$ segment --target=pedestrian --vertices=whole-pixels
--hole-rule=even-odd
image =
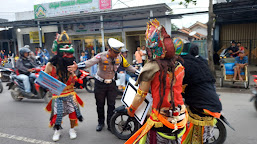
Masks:
[[[188,118],[189,123],[185,134],[182,139],[182,144],[199,144],[208,143],[209,139],[213,138],[213,134],[214,126],[216,122],[216,118],[220,118],[220,113],[222,109],[222,105],[216,92],[215,85],[215,78],[213,77],[208,65],[208,61],[199,56],[199,49],[197,45],[191,44],[190,51],[188,55],[181,57],[184,59],[185,75],[183,82],[185,89],[183,96],[185,100],[185,104],[188,106],[187,108],[189,115],[189,120]]]
[[[239,52],[245,52],[245,48],[241,45],[241,42],[237,42],[237,46],[239,50]]]
[[[4,50],[1,50],[0,53],[1,58],[3,61],[4,57]]]
[[[153,100],[150,117],[145,121],[144,125],[127,140],[125,144],[130,144],[139,142],[141,144],[180,144],[182,135],[183,135],[186,129],[187,117],[186,107],[185,107],[181,93],[182,93],[182,83],[184,75],[184,67],[177,61],[181,58],[175,55],[175,49],[172,40],[166,31],[164,27],[159,25],[159,23],[156,19],[148,23],[147,27],[146,34],[147,47],[152,50],[148,50],[148,57],[150,60],[143,68],[135,85],[139,85],[137,92],[133,100],[131,105],[127,109],[128,115],[134,118],[135,110],[143,110],[138,107],[142,104],[146,97],[150,89]],[[154,34],[155,38],[151,38]]]
[[[85,54],[84,50],[83,52],[82,50],[80,58],[80,62],[86,61],[88,58]]]
[[[130,65],[125,58],[120,55],[121,47],[125,46],[124,45],[124,44],[117,40],[113,38],[109,38],[107,42],[108,47],[109,47],[108,51],[102,52],[98,54],[92,58],[88,60],[83,63],[79,63],[81,68],[83,66],[87,68],[92,66],[96,64],[98,64],[98,68],[97,73],[95,76],[95,90],[94,90],[96,102],[98,118],[98,124],[96,128],[96,131],[100,131],[102,130],[104,126],[105,116],[104,111],[105,99],[107,99],[108,110],[107,111],[107,120],[108,130],[110,130],[110,120],[114,112],[115,106],[115,101],[117,94],[117,89],[115,81],[115,74],[119,66],[119,65],[123,65],[124,68],[129,71],[133,73],[137,72],[138,73],[134,67],[130,66]],[[74,64],[68,67],[70,71],[71,70],[75,71],[78,67],[78,66],[74,61]]]
[[[140,47],[137,47],[137,51],[135,53],[135,59],[138,61],[136,62],[142,66],[142,58],[143,54]]]
[[[61,127],[63,117],[69,114],[70,124],[70,128],[69,133],[70,139],[76,139],[77,135],[74,127],[78,125],[78,119],[81,123],[84,120],[80,112],[79,105],[82,106],[84,105],[82,100],[79,97],[74,90],[75,81],[79,80],[73,71],[68,71],[67,66],[72,64],[75,59],[73,55],[74,51],[74,47],[71,47],[71,42],[68,36],[64,30],[61,35],[57,36],[53,43],[53,51],[58,53],[51,59],[50,59],[46,66],[45,71],[47,73],[53,77],[66,84],[67,85],[64,89],[60,95],[53,94],[52,99],[46,107],[47,111],[51,112],[50,121],[50,126],[54,128],[55,131],[53,137],[52,136],[53,141],[58,141],[60,138],[62,126]],[[69,44],[69,47],[66,45]]]
[[[97,66],[99,65],[96,64],[92,66],[91,69],[91,76],[95,76],[97,72]],[[96,55],[94,50],[91,50],[91,57],[94,57]]]
[[[243,49],[242,51],[239,52],[239,57],[238,55],[235,59],[234,74],[233,81],[236,81],[237,75],[239,79],[241,81],[243,81],[243,79],[241,75],[242,70],[248,65],[248,58],[245,54]]]
[[[142,47],[142,51],[141,49],[143,55],[142,56],[142,65],[143,67],[146,62],[147,58],[147,54],[146,49],[144,44]]]
[[[39,47],[35,47],[35,56],[39,56],[38,55],[40,52],[40,48]]]
[[[122,91],[125,89],[126,77],[127,73],[126,75],[126,70],[121,64],[118,68],[117,72],[117,76],[116,85],[117,85],[119,90]],[[125,59],[127,58],[127,54],[128,50],[126,48],[122,48],[121,51],[121,57],[122,55]]]
[[[236,57],[237,56],[239,52],[239,48],[236,46],[236,42],[234,40],[232,41],[231,42],[231,46],[230,47],[226,49],[225,53],[227,53],[226,56],[229,57]]]

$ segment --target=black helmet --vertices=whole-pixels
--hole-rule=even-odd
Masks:
[[[21,47],[23,48],[20,48],[19,52],[21,57],[24,57],[24,53],[29,53],[30,51],[30,49],[26,47]]]

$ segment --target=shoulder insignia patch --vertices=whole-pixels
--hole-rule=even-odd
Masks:
[[[101,57],[101,55],[99,54],[95,56],[97,57],[95,58],[100,59]]]

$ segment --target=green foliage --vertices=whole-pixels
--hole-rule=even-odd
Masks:
[[[171,30],[173,31],[177,31],[179,28],[175,25],[172,23],[171,24]]]
[[[189,4],[191,3],[195,5],[197,4],[197,0],[183,0],[179,2],[179,5],[185,5],[183,6],[188,7]],[[176,0],[171,0],[173,2]]]

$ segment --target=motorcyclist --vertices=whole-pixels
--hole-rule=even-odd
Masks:
[[[36,79],[36,77],[34,73],[31,72],[35,71],[32,69],[37,67],[37,66],[33,60],[29,57],[30,49],[26,47],[24,47],[19,50],[20,56],[20,57],[16,63],[16,66],[18,70],[19,74],[17,77],[17,79],[21,80],[23,82],[25,91],[25,94],[29,96],[34,96],[33,92],[32,94],[31,91],[31,87],[30,83],[29,78],[33,78]]]

